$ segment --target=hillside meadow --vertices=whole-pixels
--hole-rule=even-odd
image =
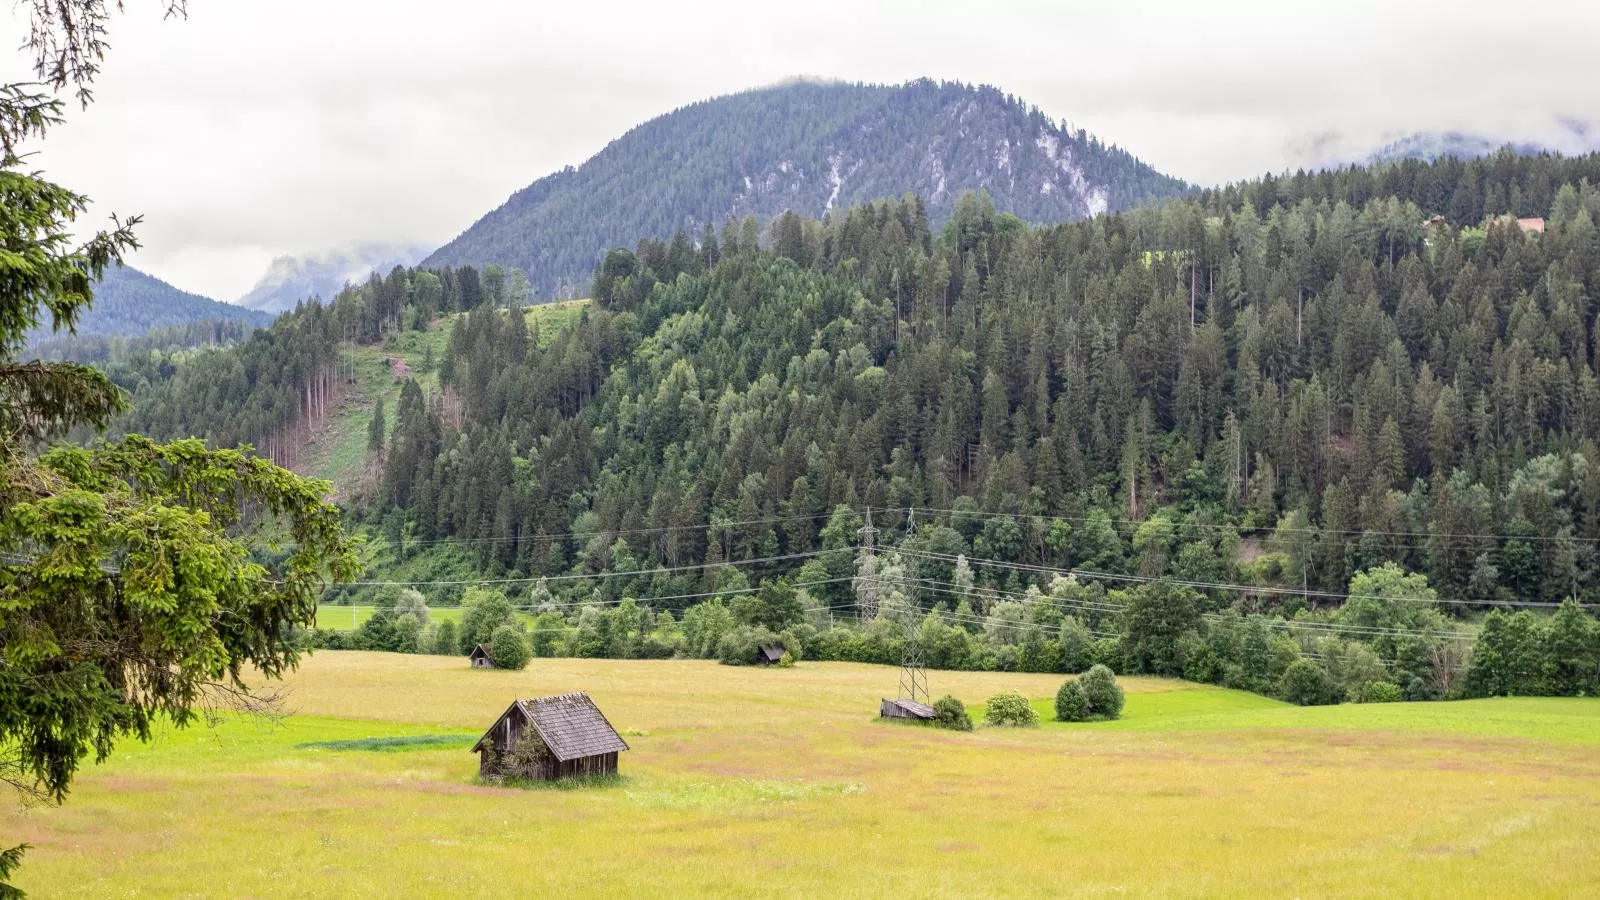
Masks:
[[[876,720],[877,699],[896,688],[894,668],[810,662],[789,670],[735,669],[697,661],[535,660],[526,672],[471,671],[460,658],[323,651],[288,679],[290,717],[277,727],[239,719],[122,745],[106,764],[87,768],[62,808],[4,809],[0,829],[34,845],[18,885],[40,897],[181,896],[663,895],[1000,896],[1582,896],[1600,889],[1592,838],[1600,829],[1600,700],[1529,699],[1301,708],[1234,691],[1152,679],[1122,679],[1129,698],[1122,722],[952,733]],[[587,689],[630,744],[619,783],[575,790],[479,787],[470,743],[513,698]],[[1057,676],[930,672],[934,694],[955,693],[979,714],[984,697],[1014,687],[1031,697],[1047,721]]]

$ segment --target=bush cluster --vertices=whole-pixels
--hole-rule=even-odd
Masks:
[[[1057,694],[1055,705],[1057,721],[1078,722],[1100,720],[1113,720],[1119,718],[1124,704],[1124,691],[1116,682],[1113,672],[1105,665],[1095,665],[1082,676],[1064,682]]]
[[[933,704],[935,715],[933,723],[936,727],[961,731],[973,731],[973,724],[967,712],[964,704],[958,699],[950,695],[946,695]]]
[[[1038,716],[1026,697],[1018,691],[1013,690],[992,696],[987,700],[985,718],[986,724],[994,726],[1028,727],[1038,725]]]
[[[498,668],[514,670],[521,670],[526,667],[531,657],[529,648],[521,633],[512,626],[502,625],[493,632],[488,646],[490,654]]]

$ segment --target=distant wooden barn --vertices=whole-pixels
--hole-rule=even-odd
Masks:
[[[935,718],[936,714],[932,707],[925,703],[907,699],[882,699],[880,707],[880,715],[885,718],[893,718],[931,720]]]
[[[768,644],[757,647],[755,663],[759,665],[775,665],[780,662],[785,652],[785,647],[781,644]]]
[[[513,777],[528,780],[553,781],[569,777],[616,774],[618,767],[618,753],[630,749],[585,692],[577,692],[548,697],[514,701],[471,750],[480,754],[480,776],[491,779]]]
[[[470,663],[473,668],[495,668],[496,665],[487,647],[480,643],[474,647],[469,656]]]

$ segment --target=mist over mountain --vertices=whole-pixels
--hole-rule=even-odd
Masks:
[[[240,306],[274,314],[293,309],[298,302],[309,298],[330,299],[348,283],[361,281],[374,271],[382,273],[396,266],[413,265],[428,253],[428,247],[399,243],[365,243],[309,254],[281,256],[273,260],[256,285],[237,302]]]
[[[1316,163],[1315,168],[1332,168],[1347,165],[1373,165],[1410,159],[1428,162],[1447,157],[1464,160],[1489,156],[1508,146],[1517,155],[1536,155],[1542,153],[1581,155],[1600,150],[1600,124],[1573,118],[1562,118],[1536,134],[1466,130],[1428,130],[1403,136],[1370,151],[1361,151],[1326,156]]]
[[[987,192],[997,209],[1038,224],[1078,220],[1184,193],[1189,186],[1150,167],[1127,152],[1049,118],[1026,103],[995,88],[922,80],[896,86],[814,82],[802,80],[703,101],[674,111],[631,129],[587,162],[538,179],[423,261],[426,267],[497,264],[525,269],[537,298],[586,292],[599,254],[611,247],[633,245],[642,235],[669,235],[680,229],[697,239],[707,224],[720,228],[728,217],[755,216],[764,223],[788,210],[815,217],[862,202],[914,193],[923,198],[935,228],[948,218],[957,197],[968,189]]]

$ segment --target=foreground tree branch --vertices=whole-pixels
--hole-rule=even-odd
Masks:
[[[94,449],[59,447],[35,462],[11,464],[0,484],[0,642],[6,657],[0,668],[0,742],[16,744],[23,768],[51,798],[60,799],[84,756],[104,759],[120,736],[148,739],[157,719],[187,725],[207,701],[226,700],[261,715],[271,706],[246,688],[246,669],[274,679],[296,664],[299,653],[288,638],[293,628],[312,625],[318,598],[328,581],[353,578],[358,564],[340,527],[338,510],[322,500],[328,485],[306,480],[241,450],[212,450],[196,439],[165,445],[136,436]],[[285,550],[282,561],[269,570],[231,535],[249,513],[273,524]]]

